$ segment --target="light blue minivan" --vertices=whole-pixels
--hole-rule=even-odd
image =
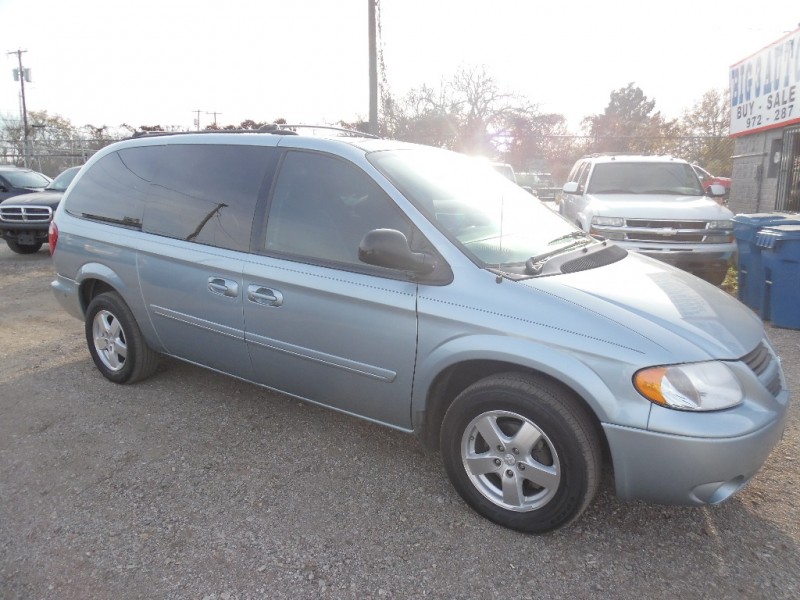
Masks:
[[[688,505],[717,504],[750,481],[782,436],[789,397],[781,366],[759,319],[730,295],[690,274],[586,234],[481,161],[446,151],[333,130],[321,135],[298,135],[298,129],[275,128],[264,132],[147,135],[117,143],[97,153],[76,177],[58,208],[49,236],[57,276],[51,287],[65,310],[84,321],[89,351],[99,371],[112,382],[133,383],[154,373],[159,355],[164,354],[416,435],[428,447],[439,448],[450,480],[466,502],[484,517],[522,532],[545,532],[573,521],[588,506],[597,491],[604,463],[611,465],[619,498]]]

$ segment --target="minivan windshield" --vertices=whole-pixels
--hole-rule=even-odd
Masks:
[[[405,149],[389,151],[379,151],[368,154],[368,160],[378,169],[441,230],[448,234],[462,249],[480,264],[487,267],[506,267],[523,264],[530,259],[593,243],[594,239],[577,229],[530,194],[498,173],[483,160],[437,149]]]
[[[593,194],[654,194],[703,196],[705,193],[696,174],[690,165],[686,163],[664,162],[609,162],[596,164],[591,174],[587,192]]]

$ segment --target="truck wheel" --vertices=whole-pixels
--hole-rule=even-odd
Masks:
[[[9,248],[14,252],[18,254],[30,254],[35,253],[40,250],[43,244],[42,243],[26,244],[20,244],[14,240],[8,239],[7,238],[6,242]]]
[[[145,341],[130,309],[116,292],[106,292],[95,297],[90,303],[86,313],[85,324],[85,333],[90,353],[97,368],[110,381],[121,384],[139,381],[148,377],[154,373],[158,364],[158,354],[149,347]]]
[[[470,386],[459,395],[447,411],[442,424],[440,445],[446,470],[451,481],[462,498],[477,512],[498,524],[526,533],[543,533],[565,525],[578,517],[591,502],[599,486],[601,467],[601,443],[597,432],[585,409],[576,398],[550,382],[526,374],[506,373],[488,377]]]
[[[704,279],[708,282],[718,287],[723,283],[727,275],[728,270],[728,266],[727,265],[712,269],[707,271],[700,273],[700,277]]]

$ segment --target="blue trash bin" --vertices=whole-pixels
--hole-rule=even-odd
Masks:
[[[762,317],[766,320],[770,320],[776,327],[800,329],[800,224],[771,226],[763,229],[757,234],[757,243],[762,251],[762,264],[764,272],[764,292],[762,302]]]
[[[734,217],[734,235],[737,241],[738,253],[738,299],[754,310],[761,311],[764,285],[764,276],[761,255],[761,247],[756,244],[756,238],[760,228],[774,225],[795,224],[800,224],[800,215],[789,213],[755,213],[753,214],[739,214]]]

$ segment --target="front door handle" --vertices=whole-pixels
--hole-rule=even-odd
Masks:
[[[248,286],[247,295],[247,299],[257,304],[269,306],[281,306],[283,302],[283,296],[279,291],[269,288],[253,284]]]
[[[237,297],[239,294],[239,286],[235,281],[229,280],[219,277],[209,277],[207,283],[207,287],[212,293],[228,297]]]

